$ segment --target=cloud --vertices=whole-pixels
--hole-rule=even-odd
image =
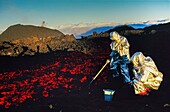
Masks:
[[[107,22],[99,22],[95,23],[84,23],[74,24],[70,24],[60,25],[55,28],[60,29],[73,28],[83,28],[87,27],[92,28],[104,26],[113,26],[117,25],[117,23]]]

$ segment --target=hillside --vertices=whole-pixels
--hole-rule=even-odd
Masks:
[[[78,43],[75,38],[74,35],[65,35],[61,32],[57,30],[49,29],[49,28],[33,26],[29,25],[13,25],[15,26],[11,26],[0,35],[0,55],[8,55],[12,56],[27,55],[34,55],[37,53],[45,53],[58,50],[66,50],[70,51],[77,50],[79,51],[81,47],[81,44],[76,44]]]
[[[0,41],[10,41],[20,39],[31,37],[35,37],[42,38],[51,36],[56,37],[60,39],[64,37],[64,34],[61,32],[57,30],[53,30],[48,28],[35,26],[29,25],[24,25],[16,24],[18,25],[14,25],[7,28],[0,36]]]

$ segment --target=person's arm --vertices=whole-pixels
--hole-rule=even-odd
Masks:
[[[129,44],[127,39],[124,37],[122,43],[122,47],[124,47],[128,49],[130,46],[130,44]]]

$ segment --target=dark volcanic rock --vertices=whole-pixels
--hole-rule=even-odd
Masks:
[[[8,42],[2,42],[4,43],[0,43],[0,49],[1,47],[0,51],[0,55],[4,55],[15,56],[23,55],[21,56],[26,55],[34,55],[35,53],[36,52],[31,49],[25,46],[22,46]]]
[[[26,38],[15,40],[9,42],[3,43],[5,42],[1,42],[0,47],[0,55],[4,55],[17,56],[21,54],[22,52],[22,55],[34,55],[36,53],[45,53],[58,50],[65,50],[70,49],[74,50],[81,51],[81,49],[76,49],[80,47],[78,46],[83,46],[83,41],[82,43],[78,42],[77,41],[74,37],[75,36],[71,36],[67,35],[66,37],[64,36],[65,37],[61,40],[56,39],[56,37],[50,37],[50,36],[46,38],[38,38],[36,37]],[[24,50],[23,51],[23,48],[28,48]],[[24,51],[24,54],[23,52]]]
[[[93,32],[93,35],[86,36],[82,36],[82,39],[87,39],[100,38],[106,38],[110,36],[110,34],[106,32],[101,32],[99,35],[97,32]]]
[[[148,27],[144,28],[144,30],[147,30],[152,31],[150,30],[163,31],[170,32],[170,23],[166,23],[166,24],[155,25]]]

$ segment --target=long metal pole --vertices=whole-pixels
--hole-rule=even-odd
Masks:
[[[105,64],[96,75],[93,79],[89,84],[88,86],[92,85],[91,84],[98,76],[106,66],[110,61],[108,59]]]

